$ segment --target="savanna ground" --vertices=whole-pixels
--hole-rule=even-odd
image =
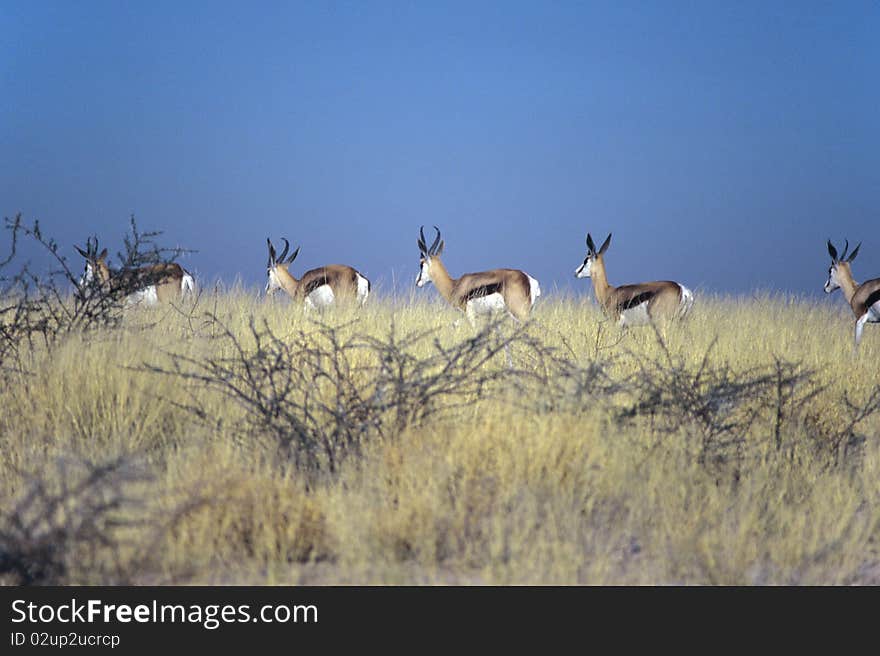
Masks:
[[[772,295],[743,299],[699,297],[692,313],[684,323],[619,333],[587,299],[542,297],[528,325],[473,330],[430,289],[412,301],[393,302],[374,295],[365,307],[306,316],[281,297],[265,300],[256,291],[205,289],[194,304],[126,312],[120,324],[67,332],[51,341],[30,340],[7,359],[0,399],[0,564],[6,584],[880,584],[880,388],[877,375],[880,331],[868,329],[857,359],[851,351],[852,323],[843,301],[830,305]]]

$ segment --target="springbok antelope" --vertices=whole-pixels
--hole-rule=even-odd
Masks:
[[[687,288],[679,283],[671,281],[656,281],[613,287],[608,283],[603,256],[612,242],[610,233],[598,251],[589,232],[586,238],[587,256],[575,272],[577,278],[591,277],[595,296],[607,316],[618,323],[619,327],[646,325],[657,319],[683,318],[690,310],[694,301],[693,293]]]
[[[289,266],[296,258],[300,250],[299,246],[288,259],[289,243],[287,239],[283,238],[285,246],[280,256],[276,256],[276,251],[269,238],[267,238],[269,254],[267,269],[268,279],[265,292],[269,295],[282,288],[293,300],[302,301],[306,309],[323,308],[334,304],[336,299],[342,300],[355,299],[363,306],[371,290],[371,282],[355,269],[346,265],[332,264],[306,271],[300,279],[295,278],[289,271]]]
[[[464,312],[472,326],[476,326],[476,316],[506,311],[518,321],[525,321],[541,292],[539,282],[521,270],[511,269],[495,269],[482,272],[465,274],[456,279],[451,277],[440,258],[444,245],[439,228],[435,226],[436,236],[431,246],[427,247],[422,225],[418,242],[420,253],[420,268],[416,283],[419,288],[432,281],[442,296],[454,307]]]
[[[824,286],[824,291],[829,294],[840,287],[856,318],[855,329],[855,349],[859,346],[862,336],[864,325],[868,323],[880,323],[880,278],[869,280],[861,284],[857,283],[853,278],[851,270],[851,262],[857,257],[861,242],[847,258],[848,240],[846,241],[843,253],[839,258],[836,249],[828,239],[827,245],[832,261],[829,271],[829,276]]]
[[[106,262],[108,252],[106,248],[97,253],[98,241],[89,239],[86,244],[86,252],[75,245],[76,250],[85,258],[85,270],[79,282],[80,289],[95,284],[107,290],[133,290],[125,298],[125,305],[143,304],[149,306],[180,299],[187,293],[194,293],[194,280],[192,275],[177,263],[160,263],[135,269],[112,272]]]

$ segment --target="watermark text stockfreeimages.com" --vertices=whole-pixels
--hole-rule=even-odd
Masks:
[[[155,601],[139,604],[110,604],[98,599],[79,600],[72,597],[69,602],[57,603],[37,603],[19,599],[12,602],[12,622],[35,624],[51,623],[74,624],[87,624],[102,623],[106,625],[138,623],[160,623],[198,624],[209,630],[215,630],[224,624],[239,623],[318,623],[318,607],[313,604],[269,604],[253,607],[249,604],[168,604]]]

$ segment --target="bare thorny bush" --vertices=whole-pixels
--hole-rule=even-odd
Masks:
[[[726,361],[719,362],[712,356],[717,339],[711,343],[696,366],[689,366],[683,357],[673,354],[660,332],[654,328],[660,355],[652,358],[630,352],[638,365],[638,373],[630,377],[625,386],[627,401],[618,413],[618,420],[625,422],[635,417],[647,418],[653,435],[661,436],[683,432],[693,437],[690,446],[698,462],[708,465],[732,465],[734,472],[748,456],[771,451],[794,459],[799,446],[806,445],[830,466],[840,464],[842,457],[859,453],[853,447],[864,443],[854,431],[867,419],[880,411],[880,386],[876,386],[862,403],[853,402],[844,391],[838,407],[844,407],[848,416],[846,424],[834,426],[822,417],[819,404],[814,403],[818,396],[829,391],[817,381],[817,371],[778,357],[770,364],[737,370]]]
[[[814,410],[813,400],[827,390],[818,383],[815,371],[777,357],[769,365],[740,370],[713,357],[714,341],[695,367],[673,353],[658,332],[659,356],[632,353],[581,358],[566,344],[564,349],[551,347],[526,324],[504,331],[504,322],[491,322],[468,338],[445,346],[435,330],[416,330],[402,334],[393,324],[384,336],[358,333],[356,322],[335,325],[318,319],[284,337],[252,319],[244,336],[237,335],[214,316],[208,315],[224,345],[211,351],[225,356],[196,356],[168,353],[170,365],[146,364],[145,370],[189,381],[190,401],[177,404],[216,429],[229,418],[211,415],[218,404],[201,390],[222,394],[245,410],[231,428],[243,445],[258,443],[280,452],[305,473],[335,472],[347,457],[358,454],[365,443],[373,439],[394,439],[403,432],[455,419],[489,401],[540,414],[557,413],[578,415],[600,404],[609,408],[617,423],[625,426],[635,418],[646,419],[658,447],[666,443],[664,436],[683,432],[693,437],[687,446],[698,463],[736,467],[769,444],[771,450],[794,457],[791,440],[807,435],[812,448],[836,462],[862,422],[880,410],[880,387],[862,404],[841,400],[853,419],[845,426],[829,426]],[[622,377],[613,375],[613,367],[625,355],[635,359],[637,373]]]
[[[129,454],[98,461],[80,457],[66,456],[54,458],[37,472],[19,472],[20,490],[15,497],[0,504],[0,584],[31,585],[130,585],[143,583],[144,577],[159,570],[160,545],[192,512],[216,501],[216,495],[200,485],[186,487],[186,495],[175,495],[173,490],[164,490],[168,499],[158,499],[155,489],[155,476],[144,458]],[[185,578],[186,570],[172,573]]]
[[[116,255],[122,267],[114,273],[114,285],[79,285],[83,265],[81,261],[72,266],[61,252],[55,240],[43,234],[38,221],[30,225],[24,223],[19,213],[14,219],[4,218],[4,226],[11,236],[8,256],[0,262],[0,377],[13,373],[27,373],[28,365],[27,359],[37,346],[51,348],[69,334],[117,328],[121,325],[126,297],[150,282],[132,273],[147,265],[172,262],[187,250],[160,248],[155,241],[160,232],[140,232],[133,216],[130,220],[130,233],[124,236],[124,251]],[[33,270],[28,262],[10,274],[5,272],[15,261],[22,240],[29,240],[39,246],[53,266],[46,274]]]
[[[122,458],[99,464],[78,460],[60,458],[45,470],[52,476],[29,476],[25,478],[24,490],[17,498],[0,510],[0,575],[12,577],[15,584],[25,585],[76,583],[76,577],[88,572],[101,582],[126,583],[133,570],[132,561],[142,557],[129,553],[135,543],[128,543],[124,537],[126,531],[139,528],[145,522],[145,505],[136,488],[147,480],[144,471]]]
[[[505,336],[493,322],[471,337],[447,346],[440,342],[436,330],[417,330],[400,335],[394,324],[385,337],[357,333],[352,322],[338,325],[314,320],[290,335],[278,336],[266,325],[251,319],[246,336],[240,337],[212,316],[220,328],[218,338],[228,346],[229,356],[197,358],[169,352],[171,366],[146,365],[146,369],[156,374],[175,376],[236,401],[245,409],[244,418],[232,429],[248,443],[260,442],[279,450],[305,472],[335,472],[346,457],[359,453],[366,440],[395,437],[408,428],[425,426],[452,413],[490,398],[500,399],[533,384],[542,375],[532,366],[516,367],[506,363],[505,355],[514,347],[529,354],[527,361],[552,359],[553,351],[528,333],[528,326],[519,326]],[[211,416],[210,402],[196,392],[183,407],[209,424],[219,419]]]

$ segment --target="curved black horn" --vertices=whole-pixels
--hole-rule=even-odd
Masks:
[[[98,240],[96,236],[94,237],[87,237],[86,244],[86,248],[85,252],[77,246],[75,246],[76,250],[85,258],[91,260],[97,259],[98,255]]]
[[[441,234],[439,228],[436,226],[434,226],[436,233],[437,233],[433,243],[428,251],[430,255],[437,255],[437,247],[441,240]]]
[[[276,253],[274,248],[271,242],[270,238],[267,237],[267,242],[269,254],[269,259],[267,265],[269,268],[273,265],[276,260]]]
[[[847,260],[848,262],[852,262],[854,260],[858,253],[858,252],[861,245],[861,241],[852,252],[849,256]]]
[[[277,261],[285,262],[284,261],[286,256],[289,250],[289,243],[287,239],[283,237],[282,236],[282,240],[285,244],[285,246],[281,254],[278,258]]]
[[[287,259],[286,264],[289,264],[293,262],[296,258],[297,257],[301,247],[299,246],[298,246],[290,257]]]
[[[420,237],[417,243],[419,248],[421,252],[427,254],[427,248],[423,231],[424,226],[420,226]]]
[[[845,240],[845,246],[843,250],[843,252],[840,257],[840,260],[845,260],[847,256],[848,246],[848,240],[849,239]]]
[[[838,262],[838,254],[836,249],[833,245],[829,239],[827,243],[829,255],[831,256],[833,262]]]

